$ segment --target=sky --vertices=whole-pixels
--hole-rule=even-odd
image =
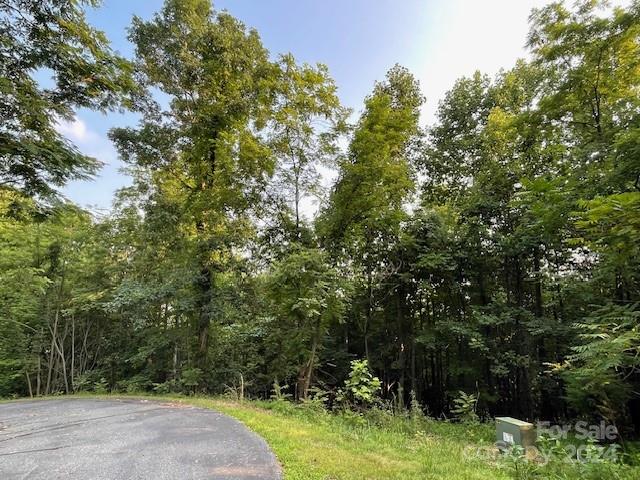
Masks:
[[[363,100],[371,90],[375,81],[383,79],[386,72],[396,63],[405,66],[419,79],[423,93],[427,100],[422,113],[422,124],[433,123],[438,102],[459,77],[472,74],[477,70],[494,76],[501,68],[511,68],[516,60],[527,55],[525,46],[528,29],[528,17],[531,9],[549,3],[544,0],[220,0],[213,3],[217,10],[226,10],[259,32],[264,44],[274,58],[279,54],[290,52],[301,62],[326,64],[337,84],[340,100],[357,113],[362,109]],[[59,125],[59,131],[69,138],[82,152],[104,162],[104,167],[94,180],[70,182],[61,192],[70,200],[98,212],[109,211],[115,190],[131,183],[129,177],[120,171],[122,165],[106,134],[113,127],[134,126],[139,118],[130,113],[101,113],[79,110],[74,121]],[[133,14],[148,20],[162,5],[162,0],[103,0],[102,6],[87,13],[89,23],[106,33],[116,51],[128,58],[133,57],[133,47],[125,36]]]

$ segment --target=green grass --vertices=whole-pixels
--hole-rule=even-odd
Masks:
[[[464,425],[422,418],[414,419],[374,410],[363,416],[351,413],[331,414],[317,408],[296,405],[286,402],[237,402],[207,397],[143,396],[147,398],[162,401],[181,402],[222,412],[236,418],[265,439],[272,448],[283,467],[286,480],[325,480],[414,479],[443,480],[560,479],[564,480],[603,479],[640,479],[640,468],[605,466],[571,466],[558,462],[546,467],[523,461],[510,462],[497,457],[492,448],[494,430],[492,424]],[[114,395],[107,398],[118,398]]]
[[[320,413],[303,408],[263,402],[241,404],[209,399],[188,399],[188,403],[208,408],[214,408],[238,419],[265,439],[270,445],[283,466],[286,480],[320,480],[339,479],[343,480],[386,479],[458,479],[473,480],[510,478],[493,466],[464,453],[467,449],[471,453],[478,444],[489,446],[486,429],[479,427],[470,430],[447,424],[446,429],[456,430],[443,435],[445,429],[436,422],[423,422],[420,429],[409,428],[407,420],[391,419],[381,419],[385,426],[361,425],[362,419]]]

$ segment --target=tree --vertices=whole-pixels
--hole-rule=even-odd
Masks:
[[[404,203],[415,187],[414,168],[411,162],[411,143],[419,132],[418,121],[420,107],[423,101],[417,81],[406,69],[396,65],[387,75],[386,81],[376,84],[372,95],[366,99],[364,111],[355,129],[347,157],[341,162],[338,180],[331,194],[324,221],[326,234],[333,235],[335,239],[350,241],[361,235],[367,236],[364,247],[370,246],[376,236],[386,230],[397,228],[403,215]]]
[[[162,112],[159,106],[150,102],[138,129],[117,129],[111,134],[124,160],[151,171],[151,184],[156,200],[173,204],[181,211],[177,220],[190,234],[195,246],[198,268],[193,279],[196,296],[197,330],[199,367],[206,372],[210,324],[214,316],[213,305],[216,283],[250,229],[247,212],[256,201],[274,167],[273,157],[259,133],[269,117],[273,93],[274,66],[255,31],[249,31],[236,19],[225,13],[214,13],[208,0],[168,0],[160,13],[147,23],[135,17],[129,37],[135,43],[139,71],[147,85],[158,88],[168,97],[169,111]]]
[[[423,187],[424,195],[429,195],[430,201],[437,201],[443,197],[454,198],[457,192],[462,192],[470,185],[470,180],[482,161],[482,141],[478,134],[485,126],[490,112],[495,104],[490,91],[490,78],[476,71],[472,77],[458,79],[452,89],[446,93],[438,109],[437,116],[438,122],[429,129],[427,149],[421,158],[423,170],[427,177]]]
[[[423,100],[417,81],[406,69],[396,66],[388,72],[386,81],[376,84],[373,93],[365,100],[365,109],[354,131],[347,156],[340,164],[338,180],[332,191],[327,205],[319,221],[319,230],[327,245],[340,256],[346,257],[346,262],[353,265],[356,272],[363,280],[360,297],[364,304],[362,327],[365,358],[370,361],[369,337],[378,300],[378,288],[384,290],[383,281],[398,267],[389,262],[389,253],[397,242],[402,222],[406,219],[405,205],[414,189],[415,182],[412,146],[420,132],[418,124],[419,110]],[[400,322],[403,314],[400,308],[397,313]],[[402,338],[397,346],[403,353]],[[388,291],[380,294],[386,296]]]
[[[286,362],[297,370],[297,398],[307,398],[319,354],[323,346],[323,341],[330,325],[341,321],[348,301],[349,285],[341,279],[338,271],[330,265],[330,260],[327,254],[317,249],[300,247],[295,247],[287,257],[275,265],[269,281],[269,292],[276,314],[278,341],[282,342],[281,351],[286,352]]]
[[[56,122],[72,118],[74,109],[81,107],[105,111],[120,107],[130,107],[138,89],[132,78],[132,65],[112,51],[104,34],[86,23],[83,6],[96,7],[99,1],[4,0],[0,5],[0,185],[19,189],[29,195],[52,196],[56,189],[70,179],[88,178],[96,172],[100,165],[96,160],[82,154],[56,130]],[[50,72],[51,79],[42,79],[43,72]]]
[[[109,278],[103,271],[106,258],[104,244],[98,243],[99,232],[93,229],[90,215],[71,204],[58,204],[48,212],[37,214],[38,208],[34,200],[23,196],[14,191],[2,191],[0,215],[0,236],[2,240],[2,286],[0,297],[3,308],[0,317],[0,328],[5,335],[0,343],[0,384],[4,387],[2,394],[21,392],[33,395],[48,394],[62,390],[67,393],[75,390],[75,381],[95,364],[97,352],[92,348],[97,346],[92,335],[99,329],[105,317],[98,304],[107,295]]]
[[[300,242],[302,234],[301,202],[308,196],[321,197],[321,177],[319,168],[331,166],[338,152],[336,138],[345,128],[345,119],[347,112],[340,104],[337,94],[337,88],[324,65],[313,67],[308,65],[298,66],[292,54],[280,56],[279,69],[273,117],[271,123],[271,134],[270,143],[278,162],[276,170],[275,195],[284,197],[283,202],[293,210],[295,227],[294,238]]]
[[[635,123],[637,128],[638,108],[637,89],[640,84],[640,3],[634,1],[626,8],[618,7],[609,9],[607,2],[586,0],[578,2],[573,10],[560,3],[554,3],[544,8],[533,11],[528,42],[536,63],[542,66],[547,73],[542,88],[545,94],[539,107],[549,119],[563,122],[566,145],[573,145],[567,167],[572,169],[579,178],[587,181],[586,188],[602,186],[601,169],[614,170],[619,174],[626,170],[626,176],[607,179],[607,190],[615,192],[628,187],[639,178],[637,169],[628,170],[628,164],[621,160],[616,144],[634,133],[628,131]]]

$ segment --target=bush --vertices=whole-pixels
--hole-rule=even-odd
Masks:
[[[148,391],[153,384],[145,375],[136,375],[127,380],[122,380],[116,383],[116,390],[127,393],[138,393]]]
[[[370,372],[367,360],[353,360],[351,363],[351,370],[348,378],[345,382],[346,392],[339,391],[338,400],[345,400],[350,401],[355,405],[359,405],[367,407],[371,405],[377,398],[377,393],[380,389],[381,385],[381,381]]]
[[[339,417],[347,426],[359,429],[368,427],[368,423],[361,412],[357,412],[349,409],[339,410],[338,415]]]
[[[301,406],[309,410],[319,413],[323,413],[327,412],[327,407],[329,400],[329,392],[326,391],[319,387],[312,387],[309,391],[308,397],[302,400]]]
[[[286,393],[286,391],[289,387],[289,385],[283,385],[281,386],[277,380],[274,380],[272,387],[272,392],[270,397],[272,401],[279,402],[286,401],[291,399],[292,397],[291,393]]]
[[[459,391],[459,396],[453,400],[454,406],[451,413],[454,413],[459,420],[465,423],[477,423],[479,420],[476,410],[478,398],[475,394],[467,394],[463,391]]]
[[[180,380],[182,385],[186,387],[185,389],[191,393],[195,393],[197,387],[202,377],[202,370],[198,368],[190,368],[182,371],[181,379]]]
[[[174,379],[165,382],[159,383],[153,383],[153,389],[156,393],[161,394],[178,393],[182,393],[182,387],[180,382]]]
[[[109,386],[107,380],[103,377],[102,376],[99,380],[94,383],[93,388],[94,392],[98,394],[104,394],[108,393],[108,388]]]

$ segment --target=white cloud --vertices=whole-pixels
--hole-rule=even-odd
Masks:
[[[104,164],[93,180],[77,180],[69,182],[61,190],[62,194],[82,207],[97,211],[101,211],[109,209],[116,190],[131,183],[129,177],[118,170],[123,164],[119,161],[116,150],[106,135],[93,130],[80,117],[74,117],[73,120],[67,121],[59,119],[55,126],[56,131],[63,135],[75,144],[81,152],[100,161]]]
[[[66,137],[70,140],[77,143],[85,143],[94,141],[100,138],[100,136],[94,132],[88,129],[84,121],[76,117],[71,121],[61,119],[57,121],[55,127],[58,132]]]

